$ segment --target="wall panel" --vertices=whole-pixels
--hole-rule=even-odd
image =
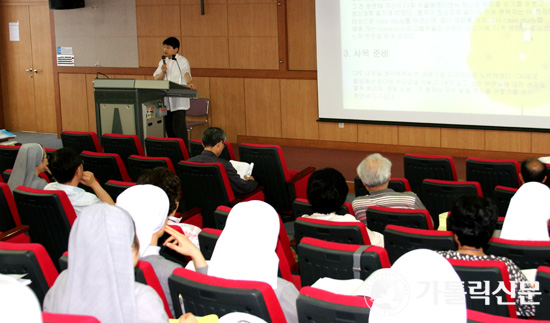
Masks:
[[[441,128],[441,147],[445,148],[468,149],[474,149],[481,150],[485,149],[485,130],[467,129],[461,129]]]
[[[185,37],[180,41],[182,42],[181,49],[182,53],[189,61],[191,68],[230,68],[229,57],[229,46],[227,37]]]
[[[246,123],[246,135],[251,136],[281,137],[281,109],[280,86],[279,80],[273,79],[244,79],[245,91],[245,101]]]
[[[319,127],[316,121],[318,117],[317,102],[317,85],[316,81],[310,80],[281,80],[281,103],[282,129],[282,138],[308,139],[319,140]]]
[[[334,141],[357,142],[358,134],[358,125],[351,123],[344,123],[344,127],[342,128],[339,127],[339,123],[320,122],[318,123],[319,135],[319,140]]]
[[[60,74],[59,79],[60,95],[62,119],[62,129],[66,131],[81,131],[89,128],[88,113],[88,107],[86,81],[86,75],[82,74]]]
[[[532,133],[532,145],[531,152],[535,154],[541,154],[545,156],[546,156],[550,155],[550,133]]]
[[[210,78],[211,99],[210,103],[212,108],[211,121],[212,125],[224,129],[228,142],[237,142],[237,135],[246,135],[244,95],[244,80],[240,78]]]
[[[151,6],[170,5],[175,5],[179,4],[179,0],[136,0],[136,5],[139,6],[141,5],[146,6]]]
[[[227,18],[227,8],[226,4],[219,4],[205,5],[205,15],[201,15],[200,5],[196,2],[192,5],[181,5],[181,35],[184,36],[196,37],[213,36],[227,36],[228,32],[227,27],[228,23]]]
[[[138,43],[139,67],[157,67],[160,60],[163,55],[162,43],[168,36],[164,37],[138,37]]]
[[[516,132],[496,131],[486,130],[485,133],[485,150],[493,151],[514,152],[526,152],[526,153],[531,151],[531,133],[525,132]]]
[[[440,132],[440,128],[416,127],[409,127],[399,126],[398,130],[399,132],[399,145],[412,146],[440,147],[441,136]]]
[[[399,143],[399,127],[392,125],[384,125],[362,124],[358,124],[358,142],[365,143],[396,145]]]
[[[136,6],[137,30],[138,36],[145,37],[169,35],[178,37],[181,36],[180,31],[180,9],[178,5],[166,5],[164,6]]]
[[[315,7],[315,0],[288,0],[287,5],[287,26],[288,48],[288,64],[290,70],[316,70],[317,66],[316,55],[316,40]]]
[[[278,41],[277,37],[229,37],[229,46],[230,68],[237,69],[270,69],[279,70]]]
[[[278,35],[277,18],[277,6],[275,3],[271,4],[234,4],[228,3],[228,26],[229,36],[272,36],[276,37]]]

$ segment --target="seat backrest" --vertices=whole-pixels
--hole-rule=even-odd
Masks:
[[[179,304],[181,296],[185,310],[199,316],[210,314],[215,314],[220,317],[230,312],[245,312],[256,316],[268,322],[287,322],[275,293],[269,284],[262,282],[225,279],[201,274],[182,268],[177,268],[169,278],[169,285],[173,304]],[[183,314],[180,306],[174,306],[176,318]]]
[[[137,184],[134,182],[128,182],[113,180],[109,180],[104,184],[104,188],[106,192],[110,195],[114,202],[116,199],[120,193],[121,193],[128,188]]]
[[[429,179],[426,179],[422,182],[421,187],[420,198],[433,219],[435,229],[439,227],[439,214],[450,211],[458,198],[465,195],[475,195],[483,197],[483,195],[480,184],[476,182],[467,181],[465,182],[449,181]]]
[[[517,192],[518,188],[507,187],[499,185],[496,185],[494,192],[494,199],[497,205],[498,213],[498,217],[505,217],[510,203],[511,199],[514,195]]]
[[[383,248],[375,246],[369,246],[367,249],[357,252],[364,245],[346,244],[326,241],[308,237],[304,237],[298,245],[298,257],[300,261],[300,273],[302,286],[309,286],[316,282],[319,278],[326,277],[337,279],[350,279],[357,278],[364,280],[375,271],[381,268],[389,268],[390,265],[386,250]],[[358,253],[359,260],[358,267],[354,263],[354,253]],[[359,277],[355,277],[354,272],[359,273]]]
[[[231,188],[224,166],[220,163],[201,163],[182,161],[176,166],[176,174],[180,177],[182,188],[182,194],[183,210],[186,211],[194,207],[202,208],[201,213],[203,220],[203,227],[215,227],[213,215],[215,209],[220,205],[230,206],[235,199],[235,197]]]
[[[393,225],[387,225],[384,231],[384,248],[387,250],[389,259],[392,264],[402,255],[412,250],[423,248],[439,251],[452,250],[456,250],[457,246],[452,232],[448,231],[427,230],[411,228]]]
[[[138,268],[140,268],[147,285],[153,288],[157,293],[161,299],[168,317],[172,319],[172,314],[169,307],[165,294],[162,288],[158,278],[152,266],[149,262],[140,260],[137,265]]]
[[[231,207],[220,205],[222,206],[218,206],[214,212],[213,217],[214,215],[215,227],[216,229],[223,230],[225,226],[226,221],[230,211],[231,211]]]
[[[466,177],[468,181],[475,181],[480,183],[483,192],[483,196],[488,197],[493,197],[495,187],[499,185],[515,188],[519,188],[520,179],[519,178],[520,170],[518,161],[514,160],[498,160],[474,158],[468,158],[466,161]]]
[[[208,116],[209,100],[208,98],[197,98],[195,99],[190,99],[190,108],[186,111],[186,115],[189,116]]]
[[[12,192],[19,211],[22,223],[30,226],[29,234],[32,243],[40,243],[46,248],[51,259],[58,259],[68,248],[68,241],[70,229],[73,223],[76,218],[76,214],[72,205],[64,191],[44,190],[34,189],[20,186]]]
[[[61,138],[63,147],[70,147],[79,153],[85,150],[89,151],[98,152],[103,152],[98,136],[95,132],[64,131],[61,134]]]
[[[190,157],[186,146],[184,141],[180,138],[175,138],[153,137],[149,136],[144,139],[147,156],[152,157],[166,157],[170,158],[174,167],[178,162],[182,160],[186,160]]]
[[[218,229],[210,228],[204,228],[198,235],[200,250],[206,260],[210,260],[216,245],[218,239],[221,234],[222,230]]]
[[[96,179],[102,186],[109,180],[114,180],[130,182],[131,180],[129,176],[125,165],[119,155],[115,153],[98,153],[87,151],[82,151],[81,156],[84,162],[84,171],[91,171],[94,175]]]
[[[540,266],[550,266],[550,241],[530,241],[510,240],[498,238],[491,238],[487,247],[485,253],[508,258],[514,262],[520,269],[530,269],[537,268]]]
[[[198,140],[191,140],[189,144],[190,146],[189,153],[191,157],[196,156],[201,154],[204,149],[203,144],[202,146],[202,141]]]
[[[452,156],[427,155],[405,154],[404,159],[404,175],[409,181],[412,191],[419,194],[421,189],[421,185],[424,179],[435,179],[453,181],[457,180],[456,170]]]
[[[149,157],[137,155],[130,155],[127,160],[127,170],[130,177],[133,182],[137,182],[138,179],[141,175],[146,169],[152,169],[156,167],[166,167],[171,170],[175,173],[175,169],[173,165],[171,160],[167,157]]]
[[[429,230],[433,230],[434,228],[429,212],[425,209],[406,209],[394,208],[375,206],[371,206],[366,210],[367,227],[371,230],[382,233],[388,224],[400,225],[401,226]]]
[[[44,323],[101,323],[98,319],[92,316],[85,315],[63,314],[42,312],[42,319]]]
[[[0,145],[0,173],[2,173],[7,169],[12,169],[15,163],[16,158],[19,151],[19,146]]]
[[[550,267],[546,266],[538,267],[536,275],[536,281],[539,282],[539,288],[540,294],[534,296],[534,302],[538,304],[535,309],[535,320],[550,320]]]
[[[511,285],[507,267],[504,262],[496,260],[465,260],[447,259],[451,264],[464,284],[464,289],[466,293],[466,303],[468,309],[496,315],[512,317],[517,317],[515,302],[502,288],[498,288],[501,281],[507,291],[511,291]]]
[[[307,199],[301,198],[296,198],[293,203],[293,213],[295,217],[300,217],[304,215],[310,215],[314,213],[314,212],[311,205]],[[348,208],[349,204],[347,201],[346,203],[342,205],[340,209],[336,214],[340,215],[353,214],[353,209]]]
[[[365,224],[361,222],[341,222],[321,220],[301,217],[296,219],[294,224],[296,244],[298,244],[303,237],[310,237],[323,240],[328,241],[352,244],[367,245],[371,243],[367,233]]]
[[[289,212],[292,208],[292,203],[296,197],[295,192],[292,185],[288,185],[287,182],[291,177],[291,175],[287,168],[283,153],[281,147],[276,145],[265,145],[244,143],[239,146],[240,160],[249,163],[254,163],[252,176],[264,187],[265,201],[276,209],[280,213]]]
[[[353,296],[336,294],[323,290],[311,287],[305,287],[300,290],[300,294],[296,302],[299,322],[304,323],[338,323],[361,322],[368,322],[369,315],[372,304],[372,300],[368,298]]]
[[[29,279],[30,283],[29,287],[33,290],[42,305],[45,296],[50,287],[53,285],[58,276],[58,272],[47,252],[42,245],[34,243],[18,243],[0,242],[0,273],[5,274],[28,274],[22,279]]]
[[[108,133],[104,133],[101,137],[102,145],[104,153],[115,153],[119,155],[126,165],[127,159],[130,155],[138,155],[145,156],[145,154],[142,143],[137,135],[112,134]]]
[[[17,226],[21,225],[21,221],[19,215],[12,192],[9,187],[6,183],[0,183],[0,232],[4,232]]]

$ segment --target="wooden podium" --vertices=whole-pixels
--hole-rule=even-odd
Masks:
[[[94,91],[96,114],[97,133],[100,137],[103,133],[126,134],[136,134],[142,142],[148,136],[165,137],[164,116],[168,113],[163,101],[164,97],[177,97],[196,98],[197,91],[181,85],[165,80],[106,79],[105,79],[94,79]]]

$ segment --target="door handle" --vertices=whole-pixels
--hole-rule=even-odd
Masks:
[[[34,69],[34,73],[37,74],[39,70],[38,69]]]
[[[32,66],[31,68],[24,70],[27,72],[32,72],[33,71]]]

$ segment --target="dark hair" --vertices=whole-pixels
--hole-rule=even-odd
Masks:
[[[221,141],[225,142],[226,138],[226,134],[225,133],[221,128],[215,127],[208,127],[204,132],[202,138],[202,142],[205,148],[206,147],[212,147],[214,146]]]
[[[177,207],[177,203],[181,198],[181,183],[179,177],[173,172],[169,169],[165,167],[159,166],[150,171],[150,169],[143,172],[141,176],[137,179],[137,184],[149,184],[154,185],[164,190],[167,195],[169,199],[170,203],[168,214],[171,214]]]
[[[546,175],[546,165],[536,158],[529,158],[522,162],[521,167],[521,174],[525,183],[530,182],[537,182],[542,183]]]
[[[309,202],[312,206],[314,212],[326,214],[339,211],[339,210],[345,201],[349,190],[344,177],[338,170],[331,168],[327,168],[313,172],[308,181],[307,188],[307,195]]]
[[[163,45],[171,46],[172,48],[177,49],[175,48],[179,49],[180,48],[180,44],[179,40],[175,37],[168,37],[163,41]]]
[[[64,147],[53,152],[50,156],[48,160],[49,164],[48,166],[54,178],[60,183],[68,183],[73,179],[78,168],[83,162],[81,157],[76,150],[70,147]]]
[[[497,209],[495,204],[490,199],[473,196],[462,196],[456,201],[447,220],[447,230],[452,231],[457,237],[460,244],[477,248],[485,248],[491,238],[496,227],[497,219]]]

